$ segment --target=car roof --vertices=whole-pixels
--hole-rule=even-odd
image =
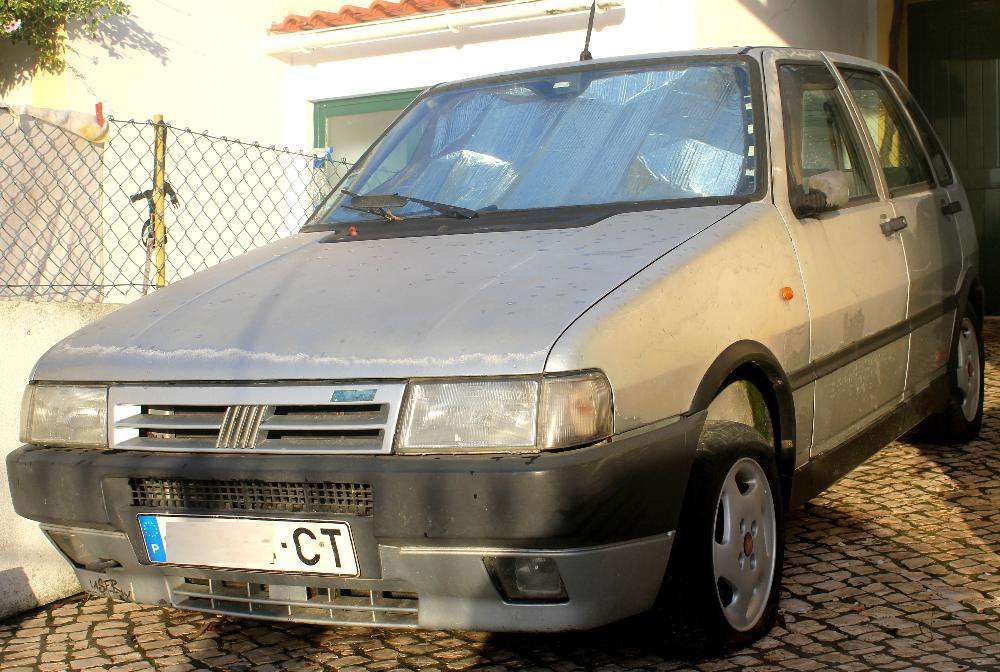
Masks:
[[[789,57],[802,57],[821,58],[825,56],[833,61],[858,65],[880,69],[888,69],[879,63],[845,54],[785,46],[745,45],[725,48],[711,48],[596,58],[586,61],[568,61],[464,78],[440,83],[437,87],[449,88],[466,85],[527,77],[565,71],[570,72],[574,70],[600,68],[604,66],[627,65],[679,58],[691,58],[721,56],[736,56],[749,55],[757,58],[762,51],[771,50],[787,53]]]

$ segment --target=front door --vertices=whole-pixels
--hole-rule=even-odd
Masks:
[[[908,277],[900,236],[884,234],[881,224],[893,218],[892,207],[861,135],[860,120],[851,113],[844,91],[828,65],[814,52],[802,52],[802,59],[787,60],[770,51],[766,72],[779,87],[769,86],[770,101],[780,100],[780,109],[771,108],[772,147],[776,155],[784,154],[786,171],[774,170],[775,205],[781,211],[801,264],[811,321],[810,370],[795,375],[793,385],[814,385],[814,413],[812,457],[846,441],[899,402],[903,392],[908,351],[908,338],[899,332],[906,319]],[[845,175],[849,186],[849,202],[839,209],[808,217],[794,207],[798,194],[809,193],[811,179],[823,173]]]

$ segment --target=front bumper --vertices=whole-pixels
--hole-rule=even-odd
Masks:
[[[332,623],[345,622],[437,628],[538,631],[590,628],[647,610],[655,599],[665,568],[703,418],[700,413],[667,425],[623,435],[598,446],[534,456],[360,456],[206,455],[70,450],[25,446],[8,455],[7,466],[15,509],[21,515],[40,522],[49,534],[72,538],[77,572],[87,590],[124,599],[281,620]],[[248,511],[237,514],[261,518],[341,520],[351,525],[359,560],[360,576],[352,579],[294,574],[250,573],[150,564],[135,520],[138,512],[213,514],[205,509],[169,509],[135,506],[129,479],[150,478],[207,480],[246,480],[276,482],[363,482],[371,485],[374,499],[370,516]],[[482,562],[487,555],[549,556],[556,562],[570,599],[560,603],[514,603],[503,600]],[[299,602],[319,596],[332,599],[329,589],[357,595],[416,594],[413,611],[298,609]],[[193,580],[197,590],[219,590],[219,598],[194,599],[180,594]],[[223,599],[245,589],[243,601]]]

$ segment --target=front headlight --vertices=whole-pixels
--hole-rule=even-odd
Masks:
[[[103,448],[107,446],[107,388],[102,386],[45,385],[31,384],[26,388],[22,404],[21,423],[21,441],[29,444]]]
[[[605,376],[597,371],[587,373],[528,379],[490,379],[411,383],[400,425],[400,433],[396,448],[398,453],[529,452],[578,446],[607,438],[612,432],[612,398],[610,386]]]

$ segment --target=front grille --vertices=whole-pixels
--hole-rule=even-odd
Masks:
[[[275,482],[251,480],[201,480],[142,478],[129,479],[133,506],[146,508],[232,512],[262,512],[331,513],[362,516],[371,516],[373,511],[373,497],[371,484],[365,483],[322,482],[307,483],[299,482]]]
[[[275,453],[386,453],[391,451],[393,433],[405,385],[399,383],[374,384],[229,387],[117,386],[111,388],[113,448],[122,449],[185,452],[240,452],[249,451]]]
[[[223,615],[325,625],[369,625],[382,627],[417,628],[418,600],[417,594],[371,590],[356,590],[254,583],[208,579],[184,578],[178,583],[169,584],[172,604],[178,608]]]

